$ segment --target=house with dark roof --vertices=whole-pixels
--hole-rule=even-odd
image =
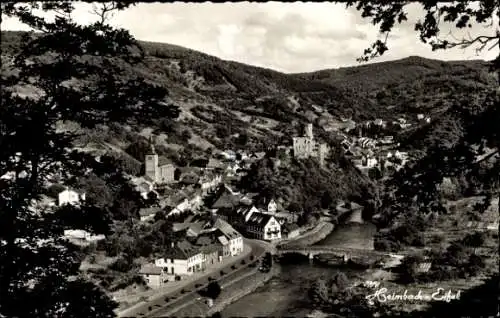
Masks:
[[[210,170],[222,172],[224,168],[224,164],[219,160],[212,158],[210,158],[207,164],[205,169]]]
[[[159,288],[163,286],[168,280],[165,274],[164,273],[163,269],[152,264],[146,264],[141,267],[141,268],[139,272],[140,275],[142,275],[147,285],[151,288]]]
[[[151,207],[149,208],[141,208],[139,211],[140,218],[141,222],[143,222],[154,219],[154,216],[163,209],[159,208],[161,207]]]
[[[175,243],[173,241],[171,247],[165,251],[163,257],[155,260],[155,266],[163,268],[164,273],[170,276],[188,276],[194,273],[202,270],[203,258],[203,254],[198,247],[185,240]]]
[[[221,230],[212,227],[211,229],[203,231],[203,233],[197,238],[200,239],[204,237],[208,238],[213,246],[217,247],[218,257],[219,262],[224,258],[231,256],[231,251],[229,239],[225,235]],[[206,242],[206,238],[203,238],[200,243]],[[195,244],[199,244],[198,242]]]
[[[217,209],[224,208],[232,208],[237,207],[240,203],[240,199],[237,195],[224,191],[214,203],[211,208],[215,210]]]
[[[204,256],[203,261],[202,268],[205,269],[211,267],[220,262],[219,255],[219,247],[214,237],[209,235],[200,235],[196,241],[195,245],[199,247]]]
[[[266,240],[270,241],[274,240],[281,239],[281,226],[274,216],[269,214],[265,214],[260,212],[253,212],[246,215],[245,220],[245,229],[247,234],[251,237],[262,240]]]
[[[217,219],[213,227],[221,231],[226,237],[229,241],[231,256],[239,255],[243,250],[243,236],[237,231],[227,222],[221,219]]]

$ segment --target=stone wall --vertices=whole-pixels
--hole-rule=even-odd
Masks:
[[[265,285],[271,279],[279,274],[281,270],[278,264],[272,266],[270,272],[264,275],[260,272],[257,271],[243,278],[244,279],[251,278],[253,275],[252,284],[245,283],[245,288],[239,292],[235,293],[229,297],[217,302],[207,313],[206,316],[210,316],[217,312],[221,311],[229,305],[250,294],[254,292],[259,288]],[[230,286],[223,288],[226,289],[231,289],[231,285],[239,285],[241,281],[237,280],[232,282]]]

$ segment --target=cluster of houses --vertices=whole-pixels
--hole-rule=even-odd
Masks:
[[[197,220],[192,216],[181,223],[174,224],[174,230],[178,232],[181,231],[185,232],[185,238],[180,241],[171,243],[170,247],[165,250],[153,263],[143,265],[140,272],[148,285],[153,288],[157,288],[162,286],[170,281],[180,280],[195,273],[202,272],[208,268],[216,266],[225,259],[236,256],[243,252],[244,247],[243,242],[243,236],[230,225],[222,219],[210,220]]]
[[[158,205],[150,208],[140,209],[140,215],[141,221],[152,220],[158,211],[165,211],[166,215],[178,214],[187,211],[196,211],[202,206],[204,197],[212,193],[226,180],[241,177],[254,161],[264,158],[265,153],[255,153],[247,154],[243,152],[237,153],[231,150],[220,152],[215,158],[194,160],[188,167],[175,167],[164,158],[159,156],[156,151],[151,138],[149,150],[145,157],[145,176],[133,178],[132,182],[136,185],[136,189],[145,199],[153,193],[159,200]]]
[[[245,235],[245,237],[269,241],[294,238],[300,234],[297,224],[299,214],[285,211],[280,200],[268,199],[258,199],[257,194],[248,194],[244,195],[233,191],[227,186],[224,186],[223,192],[215,203],[211,207],[213,213],[218,217],[228,222],[236,229]]]

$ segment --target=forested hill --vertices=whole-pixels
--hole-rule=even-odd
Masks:
[[[389,119],[405,114],[424,112],[431,114],[444,112],[453,102],[465,96],[473,99],[477,92],[497,85],[493,74],[489,73],[487,63],[483,61],[446,62],[415,57],[406,58],[401,60],[299,74],[288,74],[220,59],[203,53],[170,44],[142,42],[147,54],[145,62],[125,70],[123,77],[138,74],[159,85],[166,87],[170,93],[169,102],[180,106],[181,113],[178,120],[174,122],[158,118],[153,126],[146,127],[140,123],[131,127],[112,126],[99,128],[108,132],[97,131],[88,138],[101,139],[106,135],[105,142],[126,150],[132,143],[143,142],[152,131],[157,135],[163,133],[174,148],[162,150],[168,155],[177,156],[185,150],[191,153],[211,149],[220,149],[230,146],[243,146],[289,138],[293,134],[301,134],[303,123],[313,122],[317,128],[325,127],[342,116],[359,120],[380,118]],[[7,69],[9,58],[19,44],[20,32],[1,32],[2,64],[3,71]]]

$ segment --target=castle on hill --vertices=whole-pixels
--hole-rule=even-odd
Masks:
[[[174,176],[175,168],[173,164],[169,163],[165,163],[161,164],[160,159],[155,149],[154,144],[152,138],[150,138],[150,148],[148,152],[145,157],[145,177],[157,184],[163,184],[170,183],[174,181]]]
[[[324,165],[324,160],[329,151],[327,143],[320,143],[314,139],[313,130],[313,125],[309,123],[305,127],[305,136],[297,137],[293,137],[293,149],[294,157],[300,159],[311,158],[317,158],[321,165]]]

